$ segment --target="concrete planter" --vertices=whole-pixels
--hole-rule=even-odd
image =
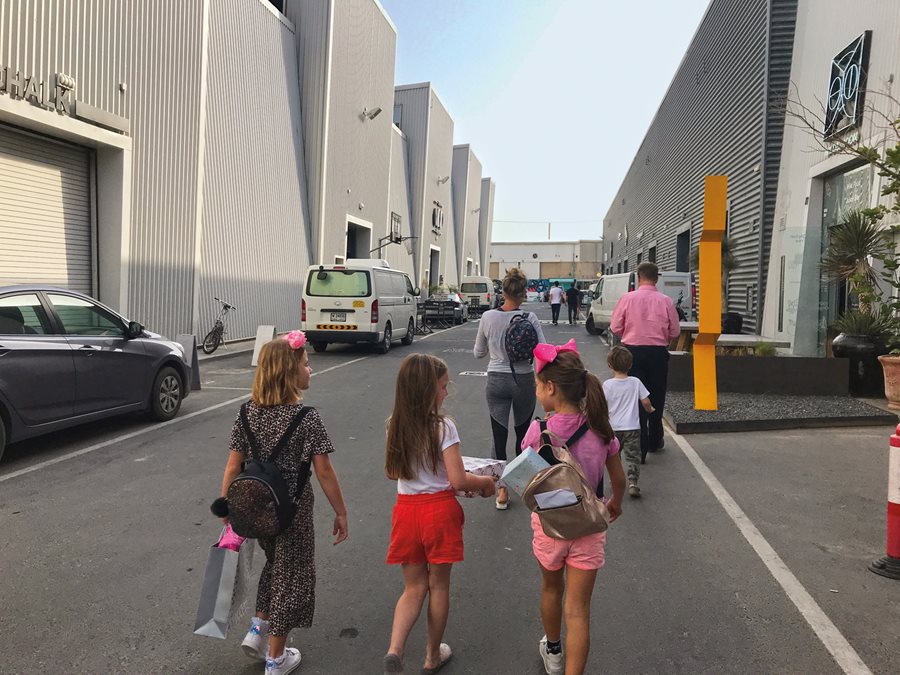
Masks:
[[[816,396],[847,395],[849,391],[849,359],[776,356],[728,356],[718,355],[716,359],[718,391],[748,394],[775,394]],[[669,391],[693,391],[693,360],[691,354],[673,354],[670,359],[668,385]]]
[[[900,355],[882,355],[877,358],[882,365],[884,376],[884,390],[885,396],[888,402],[888,407],[893,410],[900,410]]]

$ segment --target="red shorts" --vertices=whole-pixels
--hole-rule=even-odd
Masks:
[[[393,511],[390,543],[386,561],[389,564],[443,564],[460,562],[464,560],[463,535],[464,514],[453,490],[438,493],[409,495],[399,494]]]

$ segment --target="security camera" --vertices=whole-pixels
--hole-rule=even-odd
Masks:
[[[382,107],[377,107],[371,110],[364,108],[363,115],[370,120],[372,120],[379,115],[382,111]]]

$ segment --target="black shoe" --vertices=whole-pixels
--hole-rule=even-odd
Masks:
[[[664,439],[660,439],[659,444],[656,449],[657,452],[663,451],[665,448],[665,443]]]

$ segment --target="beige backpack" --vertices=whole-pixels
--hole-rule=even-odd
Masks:
[[[587,422],[565,443],[561,443],[556,435],[548,431],[546,421],[542,419],[540,455],[547,461],[555,458],[556,463],[536,474],[523,491],[522,498],[527,507],[539,516],[544,533],[555,539],[572,540],[591,534],[604,532],[608,526],[610,515],[605,505],[596,493],[596,486],[590,486],[579,463],[567,448],[588,432]],[[569,490],[575,497],[575,503],[545,508],[539,506],[536,495],[549,493],[557,490]]]

